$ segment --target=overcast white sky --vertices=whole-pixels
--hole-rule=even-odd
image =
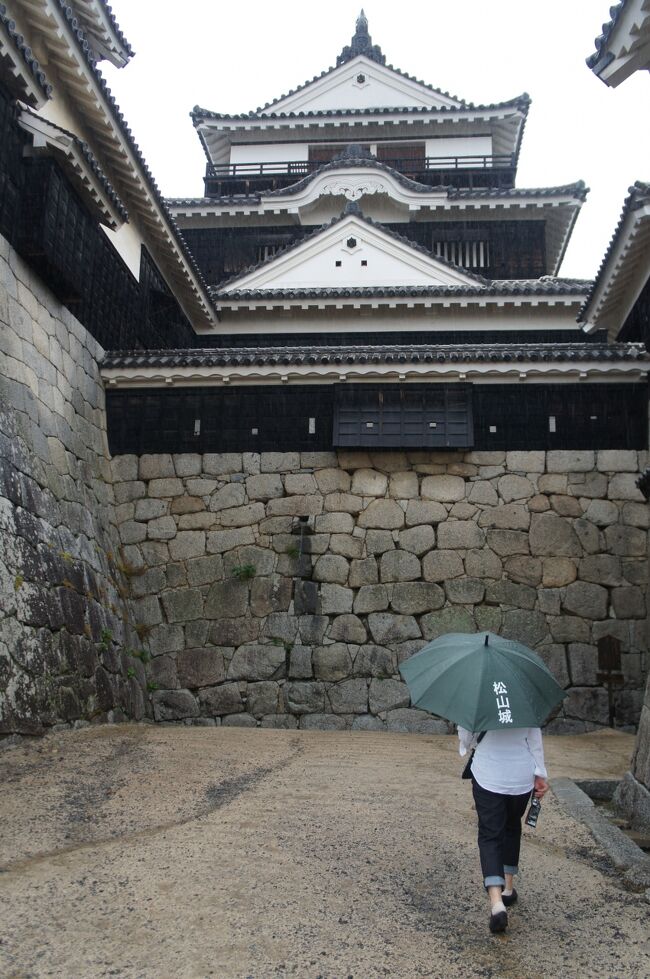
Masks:
[[[445,91],[477,104],[504,101],[526,91],[533,99],[524,135],[517,181],[519,187],[551,186],[583,179],[591,189],[580,216],[562,268],[562,275],[593,278],[615,227],[630,184],[638,179],[650,181],[650,73],[637,73],[616,90],[610,90],[585,66],[603,22],[609,19],[610,0],[399,0],[242,0],[238,3],[214,0],[110,0],[121,29],[136,52],[130,64],[119,71],[104,63],[101,68],[164,196],[202,196],[205,157],[188,114],[194,105],[230,113],[247,112],[299,85],[334,64],[343,46],[349,43],[363,1],[373,42],[380,45],[389,63]]]

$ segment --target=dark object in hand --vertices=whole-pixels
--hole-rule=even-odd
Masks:
[[[533,797],[525,821],[526,824],[532,828],[536,827],[541,808],[541,803],[537,798]]]

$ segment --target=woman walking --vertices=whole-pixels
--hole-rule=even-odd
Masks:
[[[518,900],[513,880],[518,871],[523,816],[532,793],[540,800],[548,790],[548,786],[540,728],[515,728],[491,730],[481,734],[475,734],[459,726],[458,731],[460,756],[465,756],[470,749],[475,749],[470,767],[474,800],[478,817],[478,842],[482,872],[491,907],[489,926],[492,933],[504,932],[508,924],[507,908]]]

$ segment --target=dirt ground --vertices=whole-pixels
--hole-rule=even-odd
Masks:
[[[456,740],[452,737],[125,725],[66,732],[0,752],[0,975],[5,979],[36,977],[151,979],[238,979],[294,976],[303,979],[410,979],[414,977],[516,979],[639,979],[650,975],[649,907],[641,895],[628,893],[591,836],[547,795],[536,831],[526,830],[518,888],[520,895],[505,936],[490,936],[475,842],[476,826],[468,783],[460,781]],[[550,777],[619,778],[629,766],[633,737],[608,731],[579,737],[548,737],[545,742]]]

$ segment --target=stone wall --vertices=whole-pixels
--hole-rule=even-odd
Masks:
[[[141,641],[134,629],[128,606],[128,567],[124,565],[115,520],[110,462],[106,448],[104,398],[97,362],[103,352],[76,319],[56,301],[13,250],[0,237],[0,733],[39,733],[50,725],[127,717],[141,719],[149,708]]]
[[[529,452],[290,453],[122,456],[113,461],[118,520],[126,561],[142,573],[130,578],[136,616],[152,657],[146,666],[157,720],[270,726],[440,731],[447,726],[412,708],[397,665],[442,632],[490,629],[536,647],[569,694],[549,730],[581,732],[608,723],[608,692],[598,683],[597,640],[608,633],[622,639],[624,686],[615,693],[616,724],[634,726],[641,711],[646,665],[645,649],[648,510],[634,480],[647,463],[647,453],[608,450]]]

